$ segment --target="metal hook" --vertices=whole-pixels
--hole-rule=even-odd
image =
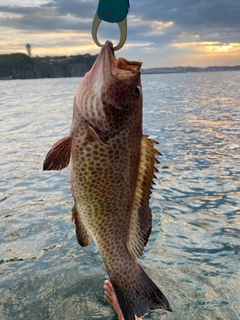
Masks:
[[[130,7],[129,0],[99,0],[98,8],[93,21],[92,28],[92,37],[94,41],[98,46],[102,47],[103,45],[98,41],[97,34],[98,28],[102,20],[103,21],[113,23],[117,23],[119,27],[120,33],[120,40],[117,46],[113,48],[115,51],[121,49],[126,42],[127,34],[127,20],[126,18]]]
[[[126,18],[121,21],[117,22],[120,32],[120,40],[118,44],[113,48],[115,52],[116,51],[122,48],[124,45],[126,41],[127,35],[127,18],[125,17]],[[92,28],[92,37],[95,43],[100,47],[104,46],[98,41],[97,34],[98,28],[102,20],[99,18],[98,13],[96,13],[93,21]]]

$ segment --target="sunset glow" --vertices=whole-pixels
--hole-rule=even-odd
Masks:
[[[127,42],[118,54],[132,60],[133,58],[143,61],[145,67],[189,65],[196,66],[221,65],[240,65],[240,42],[239,37],[240,19],[236,18],[240,16],[240,3],[232,0],[223,0],[220,4],[207,1],[200,1],[193,5],[186,1],[186,7],[183,0],[181,4],[171,0],[164,4],[156,0],[151,1],[151,6],[147,0],[139,2],[131,0],[131,9],[128,16],[128,31]],[[2,0],[0,7],[0,54],[19,52],[26,53],[25,45],[30,42],[32,49],[32,55],[37,56],[54,55],[97,54],[100,50],[93,42],[91,34],[92,21],[97,8],[97,2],[83,0],[66,2],[55,0],[51,2],[44,0],[24,0],[20,2],[16,0]],[[101,43],[110,40],[117,44],[120,36],[118,25],[101,22],[98,32],[98,36]],[[216,16],[216,12],[220,13],[221,9],[224,19],[220,19]]]

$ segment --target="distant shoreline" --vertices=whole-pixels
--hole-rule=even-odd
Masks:
[[[175,67],[170,67],[156,68],[144,69],[142,70],[142,74],[164,74],[181,73],[185,73],[204,72],[210,72],[229,71],[240,71],[240,65],[236,65],[238,66],[212,66],[204,68],[198,67],[181,67],[183,66]]]
[[[31,57],[28,56],[22,53],[15,53],[11,54],[4,54],[0,55],[0,80],[29,79],[54,78],[83,77],[91,68],[97,57],[97,55],[83,54],[85,55],[61,56]],[[236,66],[212,66],[204,68],[196,67],[185,67],[181,66],[175,67],[162,67],[143,69],[142,68],[141,75],[152,74],[165,74],[182,73],[205,72],[232,71],[240,71],[240,65]]]
[[[148,69],[143,69],[141,72],[141,76],[148,75],[164,74],[168,75],[173,74],[193,73],[197,73],[216,72],[221,72],[232,71],[230,72],[236,71],[240,71],[240,69],[234,69],[214,70],[192,71],[178,71],[164,72],[158,71],[160,72],[148,72]],[[23,78],[19,79],[13,78],[10,76],[5,78],[1,78],[0,76],[0,81],[19,80],[26,80],[43,79],[66,78],[83,77],[84,75],[80,76],[59,77],[51,77],[33,78]]]

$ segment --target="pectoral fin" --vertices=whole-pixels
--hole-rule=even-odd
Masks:
[[[77,240],[80,245],[84,247],[90,245],[91,241],[91,237],[85,227],[81,220],[81,219],[76,207],[76,206],[75,202],[74,205],[72,209],[72,219],[75,223],[76,227],[76,234]]]
[[[148,138],[146,135],[143,135],[141,145],[141,155],[138,175],[138,179],[136,188],[134,201],[129,230],[127,246],[130,253],[135,257],[140,257],[144,248],[148,241],[151,232],[152,224],[152,215],[151,210],[149,207],[149,202],[153,181],[155,177],[154,173],[158,171],[155,166],[159,162],[156,158],[156,156],[162,155],[153,147],[158,143]]]
[[[61,170],[68,166],[70,161],[71,151],[71,139],[68,135],[68,137],[65,137],[54,144],[47,154],[43,165],[43,170]]]
[[[106,144],[107,144],[107,140],[103,133],[89,124],[88,128],[88,132],[87,137],[92,141],[96,140],[96,139],[100,141],[101,143]]]

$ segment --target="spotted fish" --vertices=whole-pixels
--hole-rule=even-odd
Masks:
[[[60,170],[68,166],[71,157],[71,182],[74,204],[72,211],[72,217],[75,223],[77,240],[81,246],[88,246],[93,239],[100,253],[112,284],[125,320],[135,320],[135,315],[142,316],[149,310],[162,308],[171,311],[171,307],[162,292],[147,275],[137,261],[141,255],[151,233],[152,217],[149,202],[157,161],[156,157],[160,154],[154,147],[156,142],[142,134],[142,92],[140,76],[141,62],[129,61],[123,58],[116,59],[111,42],[107,41],[103,47],[92,69],[86,74],[81,83],[74,98],[73,115],[70,136],[66,137],[54,144],[46,156],[43,166],[44,170]]]

